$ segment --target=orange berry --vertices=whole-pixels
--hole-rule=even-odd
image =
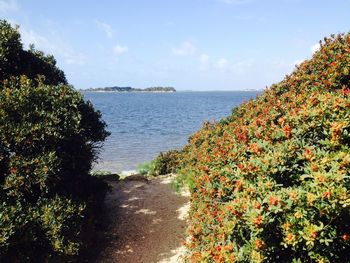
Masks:
[[[342,238],[344,241],[348,241],[350,239],[350,235],[348,234],[344,234],[343,233]]]
[[[333,194],[329,191],[327,191],[323,193],[323,197],[329,199],[332,195]]]
[[[279,200],[274,197],[270,197],[269,200],[269,204],[272,205],[276,206],[279,202]]]
[[[260,216],[258,216],[254,219],[253,223],[257,226],[261,225],[262,221],[263,221],[262,216],[258,215]]]
[[[312,238],[316,239],[318,235],[318,233],[316,232],[312,232],[311,235]]]
[[[224,250],[228,251],[232,251],[233,249],[233,248],[232,244],[228,244],[230,245],[225,245],[224,248]]]
[[[264,242],[262,240],[258,239],[255,241],[255,245],[257,249],[262,249],[264,246]]]
[[[290,138],[292,129],[291,128],[288,124],[284,126],[283,129],[284,134],[286,138]]]
[[[257,202],[254,204],[254,208],[256,209],[260,209],[261,208],[261,204]]]

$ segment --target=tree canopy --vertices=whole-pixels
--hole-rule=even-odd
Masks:
[[[85,101],[82,95],[67,83],[64,73],[57,67],[55,58],[51,55],[47,55],[31,46],[29,50],[23,50],[19,30],[4,20],[0,20],[0,168],[0,262],[71,262],[72,257],[78,254],[82,245],[87,243],[82,233],[95,228],[96,215],[100,214],[97,210],[101,208],[108,185],[90,175],[92,163],[97,157],[98,149],[109,133],[105,130],[106,126],[99,111],[95,110],[90,102]]]
[[[30,45],[29,50],[24,50],[22,44],[18,26],[14,27],[5,20],[0,20],[0,80],[2,81],[12,76],[26,75],[29,78],[34,80],[40,75],[44,77],[43,83],[54,85],[63,84],[67,84],[67,81],[64,72],[56,66],[56,59],[51,55],[45,55],[44,52],[36,50],[34,45]]]

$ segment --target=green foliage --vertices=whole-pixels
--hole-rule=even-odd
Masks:
[[[69,86],[61,86],[55,87],[42,84],[35,86],[31,80],[24,77],[5,82],[0,88],[0,201],[1,205],[0,224],[0,258],[12,258],[22,259],[34,257],[39,261],[49,255],[58,255],[63,256],[77,254],[80,243],[80,232],[84,223],[84,218],[91,210],[97,201],[101,201],[107,187],[89,176],[92,161],[99,146],[99,142],[104,140],[108,134],[104,131],[105,124],[101,121],[99,112],[94,112],[91,104],[87,104],[79,93]]]
[[[18,27],[14,28],[5,20],[0,20],[0,80],[2,81],[12,76],[26,75],[34,81],[38,75],[41,75],[45,84],[50,84],[54,85],[63,84],[67,84],[67,81],[63,72],[63,71],[56,67],[56,61],[52,55],[45,55],[43,52],[35,50],[34,45],[31,45],[29,51],[23,50]]]
[[[103,200],[107,186],[89,175],[91,164],[99,147],[99,142],[103,141],[108,134],[104,129],[105,125],[100,118],[100,113],[93,111],[91,104],[87,104],[79,93],[69,86],[51,86],[40,83],[36,86],[31,80],[24,77],[5,82],[0,88],[0,204],[1,208],[0,219],[0,259],[22,260],[29,259],[39,262],[50,256],[54,255],[63,257],[76,254],[81,243],[80,232],[85,223],[84,218],[88,216],[96,204]]]
[[[177,174],[175,178],[172,182],[171,185],[176,191],[176,192],[180,193],[186,186],[190,189],[194,189],[195,187],[195,183],[192,175],[188,174],[180,173],[181,174]]]
[[[154,161],[154,165],[153,174],[156,175],[164,175],[174,173],[176,173],[179,167],[181,155],[181,152],[176,150],[172,150],[164,153],[162,151],[156,158]]]
[[[137,173],[143,176],[148,175],[153,175],[154,167],[155,162],[153,161],[149,162],[147,162],[139,164],[137,168]]]
[[[120,178],[121,177],[117,174],[110,171],[100,170],[96,170],[98,171],[93,171],[89,174],[92,176],[98,178],[107,180],[111,180],[118,181]]]
[[[69,85],[64,85],[66,80],[62,71],[57,68],[55,59],[31,47],[30,51],[23,51],[18,28],[13,28],[5,20],[0,20],[0,167],[0,262],[44,262],[53,261],[66,262],[72,259],[72,255],[77,255],[84,240],[83,234],[94,228],[108,185],[97,178],[90,176],[91,164],[95,160],[101,144],[109,134],[105,129],[105,124],[101,119],[101,114],[93,108],[92,104],[84,101],[83,97]]]
[[[302,63],[294,72],[279,83],[274,85],[254,100],[249,101],[234,109],[231,116],[217,123],[208,123],[199,131],[191,137],[189,145],[184,149],[182,176],[193,182],[192,189],[191,223],[189,231],[191,238],[187,245],[190,250],[187,260],[193,262],[350,262],[350,73],[350,34],[326,37],[319,51],[315,53],[311,59]]]
[[[22,50],[22,44],[20,40],[20,35],[17,28],[13,28],[8,22],[4,20],[0,20],[0,79],[2,80],[14,75],[19,75],[20,69],[20,58]]]
[[[138,166],[137,170],[138,174],[143,175],[153,176],[164,175],[172,173],[176,173],[179,167],[180,163],[181,152],[176,150],[172,150],[164,153],[162,151],[155,159],[148,163],[143,163],[139,165]]]
[[[28,51],[22,50],[20,58],[20,75],[26,75],[34,81],[38,74],[44,76],[43,82],[46,84],[56,85],[61,84],[67,84],[64,72],[57,67],[55,58],[51,55],[46,55],[41,51],[35,49],[34,45],[31,45]]]

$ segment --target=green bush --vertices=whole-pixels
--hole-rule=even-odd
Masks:
[[[100,114],[94,111],[91,104],[85,102],[80,94],[69,86],[50,86],[42,84],[35,86],[31,80],[24,77],[5,82],[0,88],[0,202],[1,209],[0,220],[0,258],[18,258],[23,260],[28,257],[32,257],[39,261],[50,254],[65,255],[77,254],[80,243],[80,232],[84,223],[84,218],[97,201],[101,201],[106,187],[98,183],[89,173],[99,142],[104,140],[107,134],[104,129],[105,125],[100,119]]]
[[[56,67],[54,58],[33,49],[26,51],[22,50],[18,30],[11,27],[6,21],[0,20],[0,178],[0,262],[66,262],[73,259],[72,255],[77,255],[83,243],[87,244],[85,239],[86,233],[96,226],[94,222],[97,218],[108,186],[97,178],[90,176],[91,164],[96,158],[99,149],[108,134],[105,129],[106,125],[101,119],[101,115],[89,102],[85,102],[81,94],[68,85],[62,85],[66,82],[63,72]],[[19,77],[20,73],[28,76]],[[59,84],[54,86],[46,84]]]
[[[177,150],[172,150],[164,153],[162,152],[158,155],[154,161],[155,161],[154,169],[153,173],[156,175],[164,175],[174,173],[176,173],[179,168],[181,152]]]
[[[152,176],[153,174],[155,162],[153,161],[149,162],[147,162],[139,164],[137,167],[137,173],[140,175],[145,176],[147,175]]]
[[[23,49],[19,32],[18,27],[14,28],[5,20],[0,20],[0,82],[13,76],[25,75],[35,81],[38,75],[43,75],[43,82],[46,84],[58,85],[59,84],[67,84],[64,72],[56,67],[56,59],[51,55],[46,55],[42,52],[35,49],[33,44],[28,51]]]
[[[190,239],[187,245],[190,251],[187,260],[193,262],[350,262],[350,73],[350,34],[328,37],[321,43],[322,47],[310,60],[304,62],[281,82],[272,86],[254,100],[249,101],[234,109],[231,116],[216,123],[206,124],[202,129],[192,136],[184,154],[181,174],[190,178],[192,184]]]
[[[177,150],[170,150],[172,151],[165,152],[161,152],[155,159],[150,162],[143,163],[139,165],[138,164],[137,170],[138,174],[143,175],[154,176],[165,175],[173,173],[176,173],[179,168],[181,152]]]
[[[97,178],[107,180],[114,181],[118,181],[120,178],[121,177],[117,174],[110,171],[102,170],[96,170],[98,171],[94,171],[90,172],[90,175]]]

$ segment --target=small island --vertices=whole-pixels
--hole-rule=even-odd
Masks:
[[[172,87],[151,87],[143,89],[139,88],[125,87],[112,86],[114,87],[91,88],[83,90],[83,91],[94,92],[154,92],[158,93],[169,92],[176,92],[176,89]]]

